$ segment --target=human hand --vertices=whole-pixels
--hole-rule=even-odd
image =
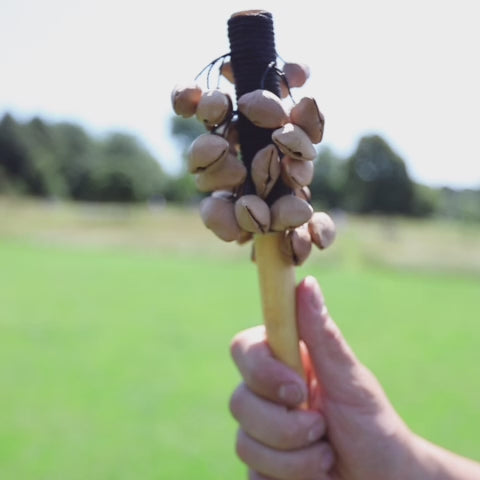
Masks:
[[[250,468],[250,480],[274,479],[285,480],[313,479],[350,480],[384,480],[426,478],[418,475],[418,454],[415,437],[393,409],[376,379],[357,359],[328,313],[318,283],[309,276],[297,287],[297,319],[300,339],[304,342],[303,357],[308,380],[308,385],[294,372],[273,357],[267,344],[263,327],[258,327],[241,332],[234,338],[231,348],[233,358],[244,380],[234,393],[231,400],[231,412],[240,425],[237,441],[237,454]],[[294,409],[308,398],[310,410]]]

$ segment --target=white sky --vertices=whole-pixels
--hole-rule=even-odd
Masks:
[[[264,8],[274,15],[277,51],[285,60],[307,63],[311,69],[311,80],[295,94],[298,99],[305,93],[315,96],[326,119],[325,142],[342,155],[350,154],[362,134],[379,132],[405,160],[414,179],[429,184],[480,187],[480,145],[478,132],[480,125],[480,34],[477,0],[344,0],[283,2],[266,0],[257,4],[251,2],[210,0],[205,2],[167,2],[143,0],[0,0],[0,114],[8,110],[21,119],[37,113],[53,120],[76,120],[95,133],[115,128],[125,129],[139,136],[170,172],[179,166],[177,154],[168,137],[168,119],[170,115],[170,91],[175,83],[190,81],[211,60],[229,50],[226,23],[231,13],[251,8]]]

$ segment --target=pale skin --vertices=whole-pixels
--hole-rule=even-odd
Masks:
[[[297,287],[297,320],[304,362],[309,380],[308,385],[298,375],[275,359],[268,348],[263,327],[257,327],[241,332],[234,338],[231,348],[233,358],[243,378],[243,382],[232,395],[230,406],[232,414],[239,424],[236,450],[239,457],[249,468],[249,480],[474,480],[480,480],[480,464],[454,454],[430,443],[411,432],[393,408],[375,377],[355,356],[327,311],[318,283],[312,277],[308,277]],[[308,401],[309,408],[300,407]]]

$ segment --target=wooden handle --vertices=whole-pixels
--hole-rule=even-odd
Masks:
[[[269,345],[276,357],[294,370],[305,379],[305,374],[302,364],[299,347],[299,341],[296,323],[296,307],[295,292],[296,282],[294,266],[288,263],[281,254],[280,243],[283,233],[270,233],[255,236],[255,257],[258,270],[264,321]]]

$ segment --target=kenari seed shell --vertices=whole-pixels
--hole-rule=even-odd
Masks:
[[[310,75],[310,70],[308,66],[304,64],[294,63],[285,63],[283,67],[283,71],[287,79],[290,88],[301,87],[305,84]]]
[[[305,201],[310,202],[312,198],[311,192],[309,186],[305,186],[301,188],[295,188],[294,190],[294,194],[300,198],[304,199]]]
[[[241,234],[240,235],[236,240],[239,245],[243,245],[243,244],[247,243],[253,239],[253,233],[244,231],[242,230]]]
[[[282,99],[286,98],[289,94],[289,90],[283,79],[281,79],[280,82],[280,89],[281,95],[280,95]]]
[[[295,159],[302,160],[313,160],[316,156],[316,151],[311,142],[307,134],[299,127],[291,123],[287,123],[287,124],[273,132],[272,139],[282,153]]]
[[[171,94],[171,100],[173,109],[176,114],[186,118],[192,117],[196,112],[198,104],[202,95],[202,89],[196,84],[191,84],[187,85],[177,85],[173,90]]]
[[[271,129],[278,128],[286,124],[289,120],[288,114],[282,104],[281,99],[271,92],[267,90],[258,89],[241,96],[238,100],[238,109],[243,114],[257,127]]]
[[[292,123],[302,128],[309,137],[312,143],[316,144],[320,143],[323,137],[325,120],[323,115],[320,111],[314,98],[308,97],[304,97],[290,110],[290,118]]]
[[[335,239],[336,233],[336,228],[334,222],[328,214],[324,212],[315,212],[312,216],[308,223],[309,230],[314,244],[321,249],[327,248],[332,244]]]
[[[225,137],[228,142],[230,146],[230,151],[233,153],[240,153],[240,145],[238,127],[238,123],[236,120],[232,120],[228,126],[227,132]]]
[[[271,230],[276,231],[282,231],[298,227],[306,222],[311,218],[313,211],[312,207],[304,200],[298,197],[291,195],[286,195],[277,199],[271,206]]]
[[[237,221],[242,229],[248,232],[257,233],[265,233],[269,231],[270,225],[270,210],[267,204],[262,199],[255,195],[246,195],[239,198],[235,204],[235,213]]]
[[[231,62],[224,62],[220,68],[220,72],[230,83],[234,84],[235,80],[232,67]]]
[[[270,144],[258,151],[253,158],[251,166],[251,174],[255,187],[257,195],[262,198],[266,198],[274,186],[280,175],[280,161],[277,149],[274,144]]]
[[[218,169],[212,171],[206,170],[198,174],[197,175],[195,180],[198,190],[204,192],[211,192],[215,190],[227,190],[231,191],[240,185],[245,181],[247,174],[246,168],[236,155],[229,153]]]
[[[218,135],[206,133],[201,135],[194,140],[189,150],[188,157],[188,169],[190,173],[199,173],[206,170],[210,170],[212,172],[219,168],[229,153],[229,142],[222,137]]]
[[[217,89],[209,90],[203,93],[197,106],[196,115],[199,121],[203,123],[208,129],[210,129],[222,124],[229,117],[232,112],[232,102],[229,95]]]
[[[221,239],[227,242],[237,240],[242,237],[242,231],[237,223],[234,211],[234,204],[232,200],[226,196],[216,196],[212,195],[204,199],[200,204],[200,215],[205,226]]]
[[[298,189],[308,185],[312,182],[314,171],[314,166],[313,162],[293,159],[287,156],[283,156],[281,163],[281,174],[284,182],[293,189]]]
[[[311,238],[307,224],[304,224],[299,227],[286,231],[280,244],[280,248],[283,255],[292,263],[297,266],[302,264],[308,257],[311,251],[312,245]]]

